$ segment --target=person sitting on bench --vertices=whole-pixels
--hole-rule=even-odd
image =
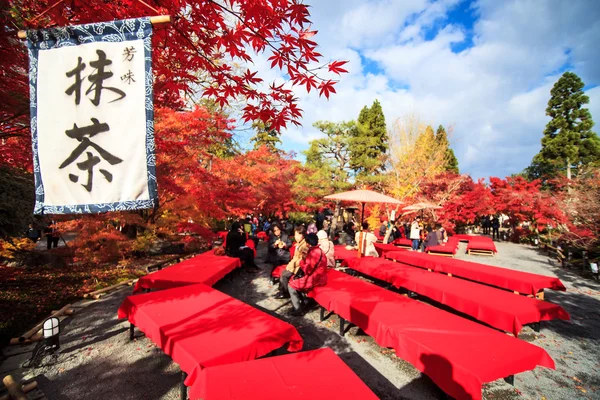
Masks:
[[[289,262],[286,268],[286,270],[281,273],[279,284],[279,291],[275,296],[276,299],[282,299],[290,297],[288,290],[288,284],[291,278],[298,272],[300,268],[299,264],[303,257],[305,256],[308,249],[304,236],[305,230],[304,226],[300,225],[295,227],[295,236],[296,246],[293,258]]]
[[[318,236],[313,233],[306,235],[306,243],[310,246],[306,255],[299,263],[300,268],[297,274],[289,282],[288,288],[292,303],[293,308],[291,312],[291,316],[299,316],[303,314],[304,310],[304,306],[303,299],[300,293],[305,293],[316,287],[325,285],[327,281],[327,258],[325,254],[318,244]]]
[[[226,255],[240,259],[248,273],[255,273],[261,270],[257,267],[254,261],[254,251],[250,248],[246,246],[246,236],[240,223],[234,221],[226,238]]]

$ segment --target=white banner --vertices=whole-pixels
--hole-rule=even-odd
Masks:
[[[30,57],[31,114],[36,184],[36,213],[53,214],[129,210],[155,207],[157,195],[154,161],[151,55],[150,50],[151,25],[148,18],[28,32]]]

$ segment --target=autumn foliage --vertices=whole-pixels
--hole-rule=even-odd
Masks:
[[[163,0],[153,3],[153,10],[139,1],[73,0],[51,8],[47,2],[34,0],[1,0],[0,5],[0,113],[0,139],[10,139],[0,147],[3,161],[24,168],[30,168],[28,117],[27,53],[25,47],[16,37],[17,30],[98,22],[168,13],[173,21],[168,26],[155,29],[153,40],[154,101],[156,106],[178,109],[186,105],[187,99],[196,99],[201,95],[221,106],[226,106],[239,97],[245,100],[242,117],[246,121],[261,120],[278,131],[289,123],[299,124],[302,114],[291,88],[297,85],[305,87],[307,91],[314,89],[322,96],[328,97],[335,92],[335,77],[347,71],[343,68],[345,61],[322,62],[323,55],[316,51],[317,43],[313,40],[317,32],[310,29],[308,6],[296,0],[245,1],[235,0],[224,2],[219,1]],[[250,69],[252,59],[258,54],[267,56],[273,68],[281,69],[289,81],[276,84],[263,81],[257,71]]]

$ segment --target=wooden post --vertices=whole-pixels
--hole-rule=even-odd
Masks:
[[[43,326],[44,320],[29,331],[24,334],[17,339],[21,342],[23,342],[29,339],[39,331]],[[47,318],[57,317],[61,315],[71,307],[71,304],[68,304],[62,308],[55,313],[53,313]]]
[[[9,343],[11,345],[21,344],[22,345],[30,344],[32,343],[41,341],[44,337],[40,334],[37,334],[23,341],[22,341],[18,338],[12,338]]]
[[[3,382],[8,391],[9,398],[13,400],[28,400],[20,385],[15,382],[11,375],[4,376]]]
[[[83,296],[84,298],[93,297],[94,299],[98,299],[102,294],[106,292],[119,287],[119,286],[126,285],[135,281],[137,281],[137,279],[131,279],[133,280],[125,281],[121,282],[114,285],[88,293]]]
[[[170,23],[171,21],[170,15],[161,15],[159,16],[154,16],[150,17],[150,22],[151,22],[153,26],[155,26],[163,24]],[[21,39],[26,39],[27,37],[27,31],[25,30],[20,30],[18,33],[18,38]]]
[[[37,381],[34,381],[27,384],[22,385],[21,389],[24,393],[28,393],[32,391],[38,387]],[[8,394],[4,394],[6,395],[0,396],[0,400],[11,400],[11,399]]]

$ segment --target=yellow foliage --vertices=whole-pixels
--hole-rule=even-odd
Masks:
[[[369,217],[364,220],[369,223],[369,229],[373,231],[378,230],[380,229],[381,223],[380,217],[381,211],[381,207],[379,204],[375,204],[371,209],[371,213]]]
[[[27,238],[16,238],[11,241],[0,240],[0,258],[5,259],[14,259],[14,253],[21,251],[30,251],[35,248],[36,244]]]
[[[390,166],[391,171],[387,182],[389,190],[394,197],[402,199],[414,196],[419,192],[421,184],[428,179],[442,173],[445,169],[447,162],[446,146],[435,139],[435,135],[431,127],[424,124],[414,115],[410,115],[401,119],[397,119],[388,133],[388,141],[390,152]]]

